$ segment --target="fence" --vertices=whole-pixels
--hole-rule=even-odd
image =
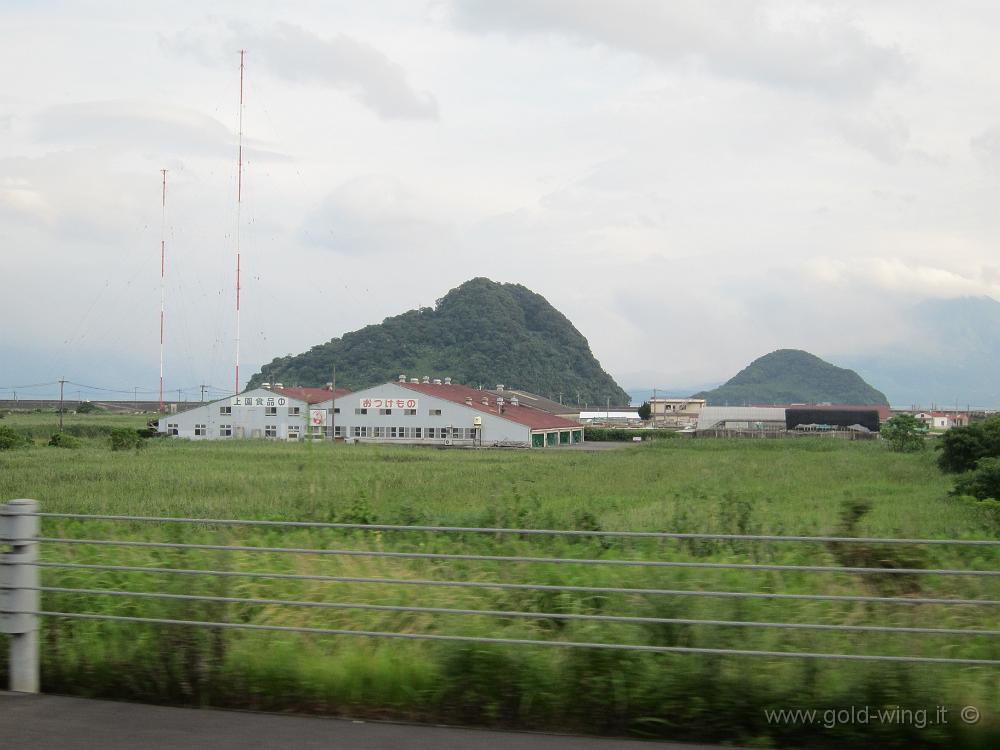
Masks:
[[[34,500],[14,500],[0,507],[0,542],[8,547],[0,560],[0,633],[10,634],[10,689],[17,692],[39,691],[39,655],[38,632],[40,618],[67,618],[210,628],[307,633],[320,635],[458,642],[513,646],[808,659],[915,663],[999,667],[1000,659],[802,651],[786,651],[494,637],[177,619],[48,610],[41,607],[41,595],[48,593],[214,603],[465,616],[595,622],[947,636],[959,638],[996,638],[1000,630],[986,629],[656,617],[619,614],[527,611],[220,596],[41,585],[39,570],[107,571],[381,585],[633,595],[647,597],[699,597],[796,601],[814,601],[991,608],[1000,606],[999,599],[659,588],[547,584],[543,583],[304,574],[272,571],[225,570],[40,560],[39,545],[187,550],[463,562],[524,563],[635,568],[766,571],[796,573],[1000,578],[1000,570],[944,568],[802,565],[639,559],[563,557],[234,545],[41,536],[40,527],[45,518],[121,523],[344,530],[368,532],[409,532],[534,537],[578,537],[604,539],[931,546],[938,545],[972,548],[999,548],[998,540],[870,538],[853,537],[535,529],[308,522],[104,515],[39,512]]]

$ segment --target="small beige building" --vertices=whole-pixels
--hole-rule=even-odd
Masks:
[[[699,417],[706,404],[705,399],[655,397],[650,399],[650,420],[653,427],[673,427],[682,428],[696,425]]]

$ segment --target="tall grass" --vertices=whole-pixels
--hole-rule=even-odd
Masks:
[[[188,704],[321,711],[355,715],[772,745],[870,740],[894,747],[989,747],[1000,741],[998,670],[985,668],[630,653],[317,636],[50,619],[43,624],[43,684],[50,691]],[[0,498],[34,497],[49,511],[125,514],[450,525],[785,534],[984,538],[993,527],[977,508],[951,500],[930,455],[889,454],[877,444],[830,441],[672,441],[592,454],[553,450],[508,452],[240,442],[153,441],[146,451],[113,453],[95,438],[78,451],[36,448],[0,454]],[[798,602],[383,585],[43,569],[47,585],[302,600],[705,619],[996,628],[996,613],[987,608],[802,601]],[[46,608],[153,617],[496,637],[772,650],[1000,658],[997,639],[815,632],[791,630],[457,616],[47,594]],[[421,560],[47,545],[46,560],[399,578],[426,578],[654,588],[1000,598],[997,583],[986,578],[796,573]],[[223,544],[598,558],[882,566],[999,568],[1000,555],[989,549],[871,547],[705,541],[675,542],[107,523],[45,520],[45,535]],[[984,718],[977,726],[876,726],[768,725],[763,709],[895,705],[913,708],[979,706]]]

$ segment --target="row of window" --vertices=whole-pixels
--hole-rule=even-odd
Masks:
[[[278,407],[274,406],[267,406],[263,408],[265,416],[277,416]],[[290,406],[286,408],[288,416],[298,416],[301,412],[299,406]],[[219,414],[225,416],[232,415],[232,406],[219,406]]]
[[[353,426],[352,431],[352,437],[359,438],[371,437],[376,438],[403,439],[441,439],[472,440],[475,434],[475,428],[441,427],[417,427]]]

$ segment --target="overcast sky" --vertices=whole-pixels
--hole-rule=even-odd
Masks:
[[[59,2],[0,1],[0,280],[0,388],[67,379],[111,388],[153,390],[158,382],[160,168],[167,168],[167,389],[233,385],[238,50],[246,49],[244,132],[242,381],[267,361],[434,300],[474,275],[527,285],[565,313],[586,337],[603,365],[624,386],[673,388],[725,380],[755,357],[786,346],[832,357],[876,349],[905,330],[907,306],[920,298],[1000,294],[1000,263],[995,246],[1000,215],[1000,55],[995,51],[1000,5],[987,2],[714,2],[702,0],[382,0],[375,2],[211,3]]]

